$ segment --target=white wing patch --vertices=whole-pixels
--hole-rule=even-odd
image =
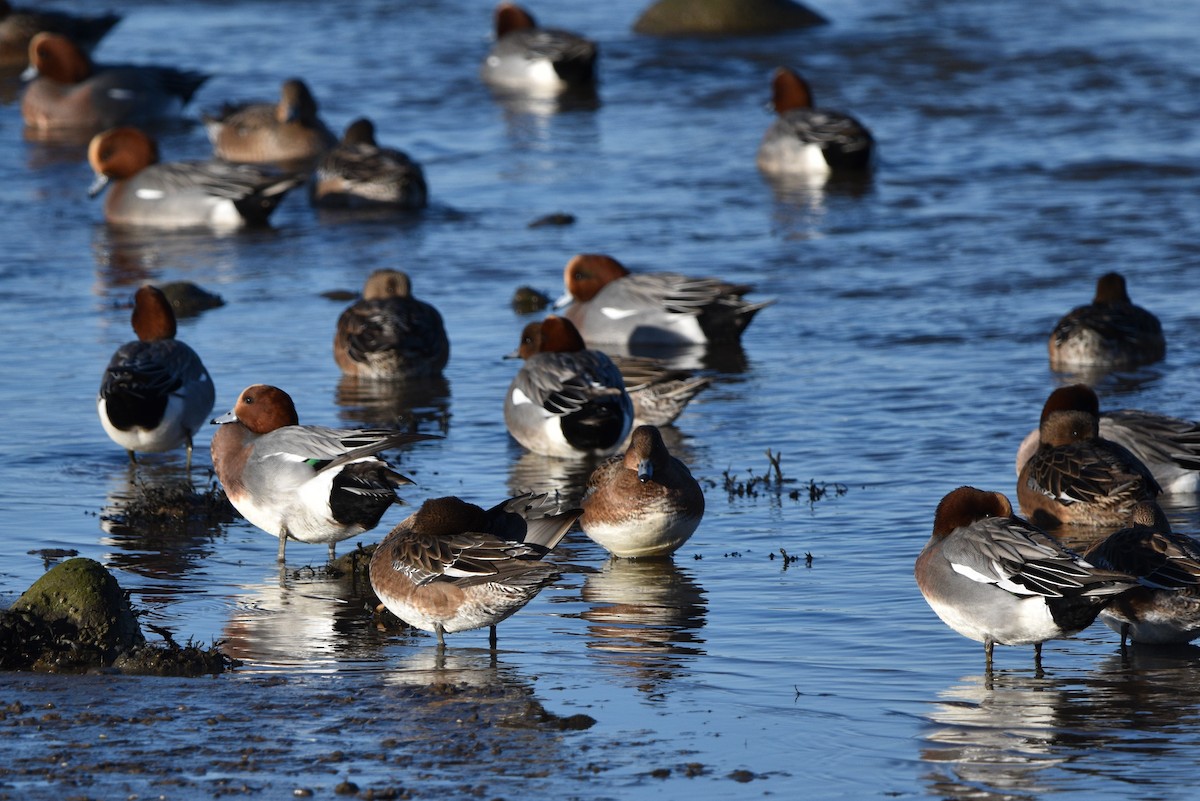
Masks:
[[[166,195],[162,190],[147,188],[139,188],[135,193],[136,197],[145,200],[160,200]]]
[[[610,319],[617,320],[623,319],[637,314],[637,310],[633,309],[620,309],[612,307],[601,307],[600,312],[606,317]]]
[[[512,392],[512,399],[513,405],[527,405],[532,403],[532,400],[518,388],[514,388]]]

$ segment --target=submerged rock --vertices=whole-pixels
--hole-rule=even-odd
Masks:
[[[191,645],[181,648],[173,642],[164,647],[147,645],[139,624],[125,594],[113,576],[97,561],[81,557],[65,560],[46,572],[6,611],[0,614],[0,669],[52,672],[78,672],[109,667],[125,672],[183,676],[220,672],[233,664],[215,648],[203,650]]]
[[[158,286],[171,304],[177,318],[183,318],[196,316],[207,310],[225,305],[224,299],[220,295],[208,291],[192,282],[180,280],[163,284]]]
[[[643,12],[632,28],[638,34],[661,36],[707,36],[768,34],[785,30],[827,24],[827,20],[819,14],[791,0],[659,0]]]
[[[519,314],[525,315],[541,311],[551,304],[551,300],[548,296],[529,286],[521,286],[515,290],[512,300],[513,309]]]

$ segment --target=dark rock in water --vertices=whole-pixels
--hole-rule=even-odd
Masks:
[[[638,34],[661,36],[708,36],[768,34],[785,30],[827,24],[828,20],[815,12],[791,0],[659,0],[643,12],[632,28]]]
[[[72,643],[81,650],[92,652],[105,664],[110,663],[120,652],[145,642],[136,617],[116,580],[99,562],[81,557],[77,557],[60,563],[42,576],[13,604],[8,613],[38,620],[52,631],[70,631]]]
[[[570,213],[558,212],[542,216],[532,221],[528,225],[529,228],[535,228],[551,226],[567,226],[576,223],[576,217]]]
[[[210,292],[191,282],[185,281],[176,281],[163,284],[158,287],[164,294],[170,303],[176,316],[182,318],[191,317],[209,309],[223,306],[225,302],[221,296]]]
[[[147,645],[138,620],[118,582],[99,562],[79,556],[62,562],[45,573],[6,611],[0,614],[0,669],[52,672],[79,672],[110,668],[129,673],[182,676],[221,672],[234,664],[214,648],[181,647],[170,641],[165,647]]]
[[[551,303],[551,299],[546,295],[528,286],[522,286],[516,290],[512,299],[513,309],[519,314],[530,314],[543,310]]]

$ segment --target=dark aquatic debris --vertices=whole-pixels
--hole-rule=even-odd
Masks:
[[[111,574],[95,560],[78,557],[60,563],[43,575],[7,610],[0,614],[0,669],[76,674],[100,669],[137,675],[194,676],[220,673],[235,666],[235,661],[223,655],[215,645],[206,649],[189,642],[181,647],[168,635],[163,646],[147,643],[126,595]]]
[[[193,534],[210,532],[222,524],[237,520],[239,516],[215,482],[206,489],[198,491],[185,478],[177,481],[158,484],[134,483],[131,496],[118,505],[106,510],[101,519],[109,530],[120,529],[144,535],[152,533]]]
[[[532,314],[543,310],[549,306],[551,302],[550,297],[529,286],[521,286],[516,289],[511,302],[514,310],[519,314]]]
[[[787,489],[797,482],[793,479],[785,477],[782,468],[783,453],[774,453],[768,448],[766,455],[769,463],[766,471],[760,475],[749,469],[749,476],[743,479],[729,469],[723,471],[724,488],[731,501],[735,498],[758,498],[760,494],[768,494],[778,499],[785,495],[792,500],[798,501],[806,498],[810,506],[829,496],[831,491],[837,498],[847,493],[849,487],[837,482],[820,482],[810,479],[807,486]]]
[[[528,228],[534,228],[550,226],[565,226],[574,224],[577,218],[571,214],[563,212],[558,212],[545,215],[534,220],[528,224]]]

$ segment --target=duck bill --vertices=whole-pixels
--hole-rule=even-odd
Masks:
[[[574,297],[568,292],[554,301],[553,306],[554,309],[560,309],[569,305],[574,301]]]
[[[653,478],[653,465],[649,459],[645,459],[638,462],[637,475],[640,482],[647,482]]]
[[[237,422],[237,417],[233,410],[230,411],[222,415],[211,420],[210,423],[214,425],[228,424],[229,423]]]
[[[90,198],[94,198],[103,192],[109,181],[108,176],[98,173],[88,190],[88,195]]]

